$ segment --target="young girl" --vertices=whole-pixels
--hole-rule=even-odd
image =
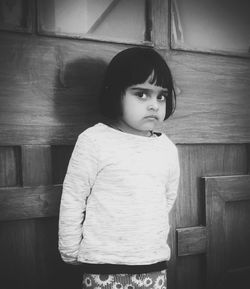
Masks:
[[[166,288],[166,276],[167,262],[170,258],[170,249],[167,243],[169,228],[168,216],[176,197],[179,178],[179,170],[178,155],[176,147],[165,134],[155,132],[156,125],[166,119],[173,113],[175,106],[175,94],[171,73],[163,58],[151,48],[145,48],[133,47],[118,53],[112,60],[108,66],[102,94],[100,96],[101,110],[106,122],[99,123],[89,128],[80,134],[71,157],[63,186],[59,220],[59,249],[63,260],[68,263],[82,265],[83,275],[83,288],[107,288],[122,289],[145,288]]]

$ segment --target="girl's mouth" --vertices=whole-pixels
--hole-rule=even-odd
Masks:
[[[158,120],[158,116],[156,115],[149,115],[145,117],[145,119],[154,120]]]

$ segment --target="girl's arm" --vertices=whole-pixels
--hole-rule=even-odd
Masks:
[[[173,157],[173,161],[171,169],[170,174],[167,192],[167,206],[169,212],[172,208],[176,199],[177,195],[178,188],[179,184],[180,172],[179,161],[177,148],[175,146],[175,149],[172,156]]]
[[[90,193],[97,174],[97,152],[92,141],[83,133],[79,136],[71,157],[63,184],[63,189],[60,207],[59,220],[59,250],[62,258],[66,263],[77,264],[77,259],[79,246],[82,239],[82,227],[86,205],[86,200]]]

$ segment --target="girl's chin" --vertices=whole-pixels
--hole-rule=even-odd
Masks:
[[[155,126],[156,126],[155,123],[149,123],[147,124],[142,127],[142,130],[146,131],[150,131],[154,130]]]

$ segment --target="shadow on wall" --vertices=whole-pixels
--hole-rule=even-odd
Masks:
[[[75,138],[77,134],[78,134],[88,127],[96,123],[102,119],[99,113],[99,106],[98,99],[101,89],[103,78],[107,65],[101,58],[80,58],[68,63],[61,60],[58,61],[58,66],[54,83],[54,90],[53,113],[56,123],[60,128],[61,131],[69,137]]]
[[[60,166],[56,166],[54,179],[56,183],[61,183],[64,178],[68,161],[70,156],[69,149],[61,145],[62,140],[66,139],[65,142],[74,143],[77,137],[83,130],[99,121],[100,119],[98,104],[98,98],[101,88],[104,75],[107,65],[102,59],[96,58],[80,58],[70,61],[62,58],[64,54],[59,52],[57,62],[57,68],[54,81],[54,93],[51,108],[56,128],[52,130],[59,139],[60,146],[57,147],[56,152],[58,153],[54,163],[59,159]],[[48,270],[52,275],[49,288],[59,288],[63,289],[70,288],[81,288],[82,276],[83,272],[81,266],[74,266],[64,263],[61,259],[57,250],[57,236],[54,235],[54,248],[57,253],[54,262]],[[68,158],[64,162],[65,155],[66,151]],[[61,166],[65,162],[65,167]],[[57,234],[55,230],[54,233]]]

